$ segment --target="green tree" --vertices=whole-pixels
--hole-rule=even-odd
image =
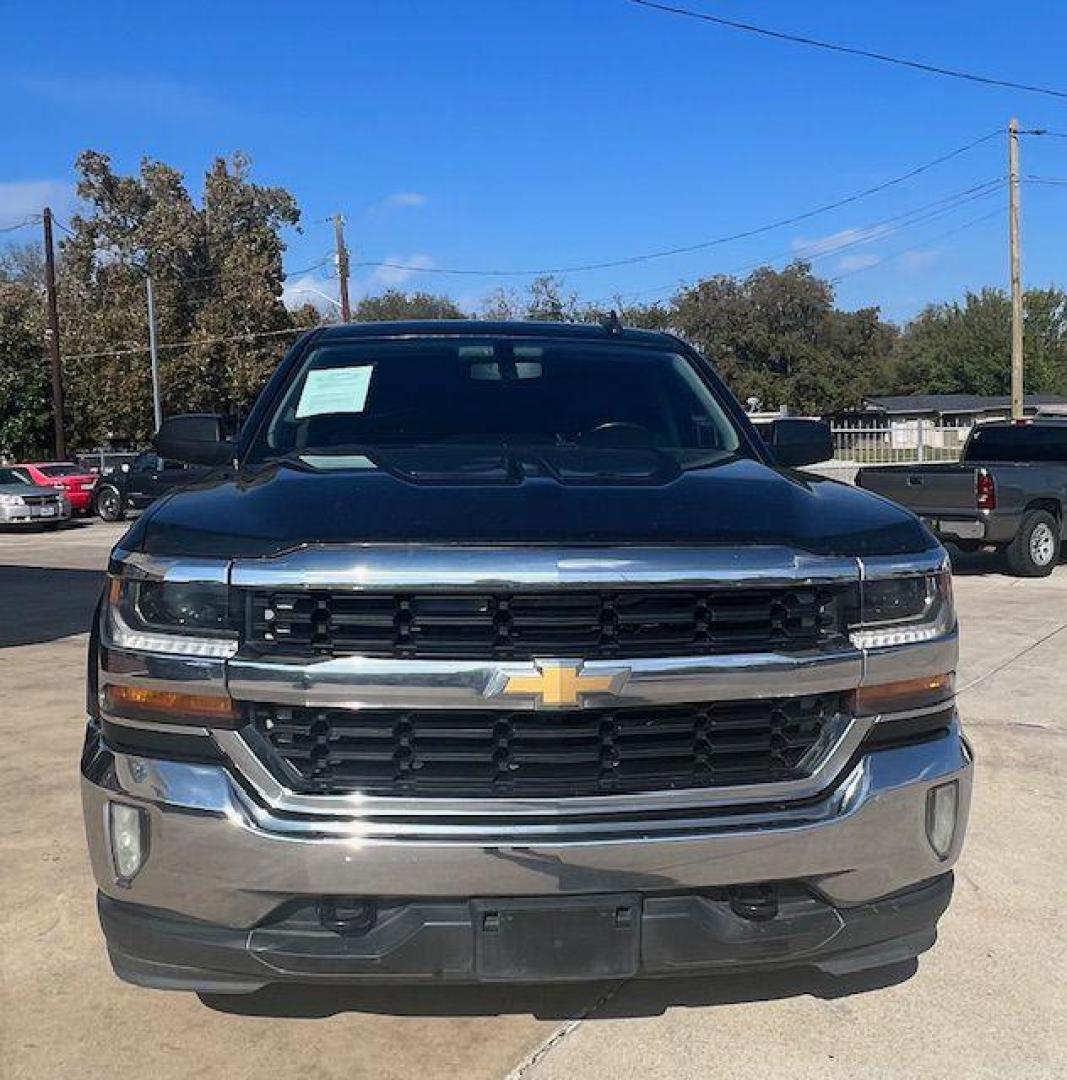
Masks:
[[[781,271],[764,266],[742,280],[726,276],[713,277],[679,291],[673,299],[669,323],[698,347],[715,363],[740,400],[757,397],[765,408],[787,407],[794,412],[824,412],[856,405],[863,396],[885,388],[888,377],[888,357],[895,331],[881,321],[876,308],[847,313],[836,309],[830,284],[813,276],[809,264],[798,262]]]
[[[897,347],[894,365],[894,383],[901,393],[970,393],[1002,395],[1010,392],[1011,302],[1004,290],[990,288],[965,294],[964,301],[930,305],[905,328]],[[1067,295],[1061,289],[1029,289],[1024,296],[1024,346],[1026,391],[1067,393]]]
[[[163,163],[145,159],[135,177],[116,174],[107,155],[88,150],[77,159],[78,194],[87,208],[72,219],[72,235],[62,241],[60,283],[62,328],[73,444],[90,445],[115,435],[144,442],[152,430],[150,367],[147,351],[146,277],[153,277],[164,411],[209,410],[239,415],[247,409],[293,335],[294,321],[281,302],[283,277],[281,229],[298,225],[299,211],[292,195],[280,188],[258,186],[249,179],[250,162],[241,154],[215,161],[206,175],[202,205],[196,206],[180,173]]]
[[[0,252],[0,454],[13,458],[42,457],[47,455],[52,436],[49,376],[44,350],[44,310],[42,257],[39,247],[28,245]]]
[[[414,319],[462,319],[466,314],[447,296],[418,291],[409,294],[393,288],[380,295],[365,297],[358,302],[353,312],[354,320],[360,322]]]

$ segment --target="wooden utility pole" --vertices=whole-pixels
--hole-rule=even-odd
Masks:
[[[60,351],[58,315],[56,293],[52,211],[46,207],[42,215],[44,239],[46,300],[47,308],[47,321],[46,338],[50,356],[55,459],[62,461],[66,456],[64,430],[63,380]]]
[[[1009,180],[1010,202],[1009,212],[1010,238],[1010,268],[1012,313],[1011,332],[1011,407],[1013,419],[1021,419],[1024,415],[1023,297],[1022,286],[1020,224],[1019,127],[1017,119],[1012,118],[1009,124]]]
[[[351,321],[351,315],[349,295],[349,258],[345,243],[343,231],[344,218],[340,213],[334,215],[336,254],[342,318],[345,323]]]

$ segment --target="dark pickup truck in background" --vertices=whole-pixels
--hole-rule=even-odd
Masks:
[[[94,509],[100,518],[109,522],[122,520],[130,510],[142,510],[171,489],[191,483],[208,474],[209,469],[162,458],[154,450],[138,454],[132,461],[120,463],[119,467],[99,480],[94,495]]]
[[[1021,422],[999,421],[977,425],[965,445],[960,463],[888,466],[859,469],[855,484],[900,503],[920,516],[937,535],[967,551],[990,546],[1004,551],[1012,571],[1023,576],[1047,576],[1056,566],[1067,527],[1067,418],[1047,418]]]

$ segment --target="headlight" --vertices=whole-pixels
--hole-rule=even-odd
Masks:
[[[12,494],[0,494],[0,505],[15,506],[20,506],[25,505],[24,499],[21,496]]]
[[[224,582],[200,581],[175,581],[112,577],[108,595],[112,634],[116,644],[123,648],[174,655],[225,658],[233,655],[237,647],[236,621],[231,618],[228,587]]]
[[[227,632],[230,628],[227,589],[225,585],[213,583],[173,583],[157,581],[136,582],[136,608],[141,619],[146,626],[189,632]]]
[[[952,591],[951,573],[947,568],[930,573],[865,580],[861,583],[859,620],[852,627],[850,637],[855,647],[867,649],[924,642],[943,636],[952,630],[956,622]]]

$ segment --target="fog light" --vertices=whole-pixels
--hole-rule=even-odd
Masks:
[[[940,859],[946,858],[952,846],[955,833],[958,811],[958,783],[954,781],[929,790],[927,801],[926,829],[929,842]]]
[[[136,807],[126,804],[109,802],[109,826],[112,854],[116,875],[120,881],[128,881],[134,877],[140,869],[147,853],[147,823],[143,811]]]

